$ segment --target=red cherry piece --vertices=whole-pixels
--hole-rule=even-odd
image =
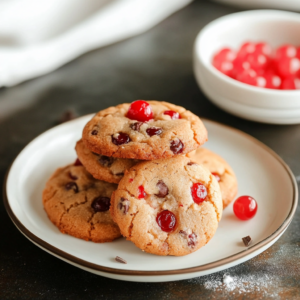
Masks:
[[[74,164],[74,166],[82,166],[82,165],[81,161],[77,158]]]
[[[237,57],[233,62],[233,71],[232,69],[230,78],[231,77],[235,79],[236,79],[237,75],[243,72],[244,71],[249,70],[251,67],[249,62],[244,60],[243,58],[239,57]]]
[[[296,89],[295,80],[294,78],[290,77],[283,79],[282,83],[280,88],[283,90],[294,90]]]
[[[165,111],[164,114],[164,115],[168,115],[170,116],[172,120],[178,119],[182,119],[181,118],[178,112],[173,111],[171,110],[167,110],[169,111]]]
[[[157,127],[151,127],[146,130],[147,133],[150,137],[156,135],[160,135],[162,133],[162,129]]]
[[[250,70],[246,70],[241,73],[237,75],[236,79],[241,82],[251,85],[256,85],[256,75],[257,75],[255,71],[251,69]]]
[[[257,211],[257,204],[254,198],[253,198],[249,196],[242,196],[238,198],[237,198],[235,202],[234,201],[233,209],[235,214],[239,219],[244,220],[248,220],[254,217]]]
[[[235,59],[236,55],[234,51],[229,48],[224,48],[217,52],[214,57],[214,61],[218,62],[221,61],[233,61]]]
[[[110,204],[110,198],[106,197],[98,197],[94,199],[91,205],[95,212],[104,212],[109,210]]]
[[[265,76],[260,76],[256,77],[256,86],[259,87],[265,88],[267,85],[267,80]]]
[[[184,146],[184,145],[180,139],[176,139],[176,140],[171,141],[171,143],[170,147],[171,151],[175,154],[179,154],[183,152]]]
[[[250,53],[245,56],[244,61],[244,65],[247,61],[252,69],[256,71],[260,70],[264,68],[268,65],[269,61],[268,57],[266,55],[259,53],[253,52],[255,53]]]
[[[133,181],[132,177],[131,179],[130,177],[129,182],[132,183]]]
[[[217,173],[212,173],[212,176],[213,174],[218,182],[221,180],[221,179],[219,174]]]
[[[255,44],[250,42],[247,42],[243,44],[242,45],[239,50],[237,54],[238,57],[242,58],[246,56],[246,55],[250,53],[254,53],[255,51]]]
[[[281,85],[282,80],[281,79],[278,75],[270,73],[268,73],[264,75],[264,77],[266,80],[266,88],[275,89],[279,89]]]
[[[117,133],[112,136],[112,141],[115,145],[119,146],[118,145],[126,144],[130,142],[131,140],[129,136],[127,135],[129,134],[123,133]]]
[[[191,246],[189,247],[194,248],[196,246],[197,242],[197,236],[193,231],[192,233],[188,235],[188,246]]]
[[[228,76],[231,76],[231,73],[233,69],[233,60],[234,60],[236,56],[235,52],[228,48],[224,48],[214,55],[213,60],[213,66],[217,69],[224,74]]]
[[[152,119],[153,119],[153,113],[150,104],[143,100],[138,100],[133,102],[132,102],[127,113],[126,117],[130,119],[135,120],[142,122],[146,122]]]
[[[280,47],[276,50],[275,57],[278,61],[279,60],[283,58],[291,58],[296,57],[297,53],[297,48],[291,45],[284,45]]]
[[[300,78],[296,78],[294,79],[295,87],[296,89],[300,90]]]
[[[139,186],[138,189],[138,198],[140,199],[145,198],[147,194],[146,193],[144,190],[144,187],[143,186]]]
[[[297,50],[296,56],[299,60],[300,58],[300,47],[298,47]]]
[[[267,44],[263,42],[262,42],[255,44],[255,53],[258,53],[263,54],[267,56],[271,55],[272,51],[272,48]]]
[[[294,57],[294,58],[285,57],[279,60],[278,59],[277,69],[278,67],[278,72],[280,76],[285,77],[293,76],[300,71],[300,61],[298,58]]]
[[[207,196],[207,190],[205,186],[203,184],[199,183],[195,183],[191,188],[191,192],[192,196],[194,202],[198,204],[202,203],[206,198]]]
[[[164,210],[157,215],[156,220],[159,226],[162,230],[166,232],[170,232],[173,231],[173,230],[176,225],[176,219],[175,215],[171,212],[167,210]]]

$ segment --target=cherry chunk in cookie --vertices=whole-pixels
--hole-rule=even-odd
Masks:
[[[205,168],[184,156],[177,156],[173,158],[148,161],[139,163],[126,172],[117,189],[112,195],[110,211],[114,220],[118,225],[123,235],[143,251],[159,255],[173,255],[177,256],[186,255],[197,250],[206,244],[215,233],[222,215],[222,199],[219,185],[215,177]]]
[[[173,156],[187,153],[197,148],[206,142],[207,138],[207,131],[199,117],[181,107],[165,102],[137,100],[130,104],[123,104],[100,111],[87,124],[84,129],[82,138],[87,148],[96,153],[110,157],[125,158],[144,160],[149,160],[173,157]]]
[[[202,147],[195,151],[188,153],[186,156],[190,158],[194,162],[202,165],[208,169],[216,179],[219,183],[223,201],[223,208],[227,207],[235,198],[237,193],[238,187],[237,179],[233,170],[229,164],[221,157],[215,153]]]

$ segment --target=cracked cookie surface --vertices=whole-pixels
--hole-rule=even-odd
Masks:
[[[134,165],[139,162],[139,160],[108,157],[100,154],[94,153],[88,149],[85,145],[82,140],[77,142],[75,149],[80,160],[89,173],[95,178],[101,180],[108,182],[114,183],[118,183],[124,175],[125,171],[130,169]]]
[[[219,183],[222,196],[223,204],[223,208],[227,207],[233,199],[237,196],[238,186],[237,179],[233,170],[227,162],[223,158],[211,151],[205,148],[201,147],[194,151],[187,154],[187,157],[199,164],[201,164],[207,168],[210,172],[214,174],[217,179]]]
[[[193,162],[185,156],[178,156],[173,158],[142,162],[134,166],[126,172],[112,196],[110,211],[114,220],[119,226],[123,235],[141,249],[147,252],[159,255],[173,255],[177,256],[186,255],[195,251],[205,245],[214,235],[222,215],[222,199],[219,184],[213,175],[205,168]]]
[[[113,221],[109,211],[110,202],[110,198],[117,185],[101,181],[95,179],[87,172],[83,166],[70,165],[63,168],[59,168],[48,181],[43,192],[43,204],[49,218],[53,224],[57,226],[62,233],[66,233],[78,238],[99,243],[111,241],[121,236],[120,231],[116,223]]]
[[[184,154],[196,149],[207,141],[207,131],[199,117],[188,111],[182,107],[165,102],[153,101],[146,101],[152,111],[152,119],[145,122],[141,122],[127,117],[132,104],[125,103],[117,106],[108,108],[97,113],[86,125],[83,131],[82,139],[88,148],[93,152],[101,154],[110,157],[127,158],[145,160],[149,160],[172,157],[180,154]],[[175,118],[170,112],[174,112],[177,117]]]

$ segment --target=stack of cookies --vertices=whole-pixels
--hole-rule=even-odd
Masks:
[[[48,181],[43,194],[43,203],[49,218],[61,231],[82,239],[98,242],[108,242],[122,236],[131,241],[142,250],[151,254],[180,256],[191,253],[205,245],[216,232],[223,210],[233,199],[237,192],[237,181],[232,169],[222,158],[208,150],[201,147],[207,140],[207,131],[199,117],[181,107],[165,102],[139,100],[129,104],[123,104],[98,112],[84,127],[82,138],[76,145],[76,151],[79,159],[72,165],[58,169]]]

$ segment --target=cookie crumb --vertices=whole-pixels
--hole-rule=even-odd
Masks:
[[[242,238],[244,245],[247,247],[250,245],[252,240],[250,236],[245,236],[247,237]]]
[[[115,259],[116,261],[124,264],[127,264],[127,261],[122,258],[118,256],[116,256]]]

